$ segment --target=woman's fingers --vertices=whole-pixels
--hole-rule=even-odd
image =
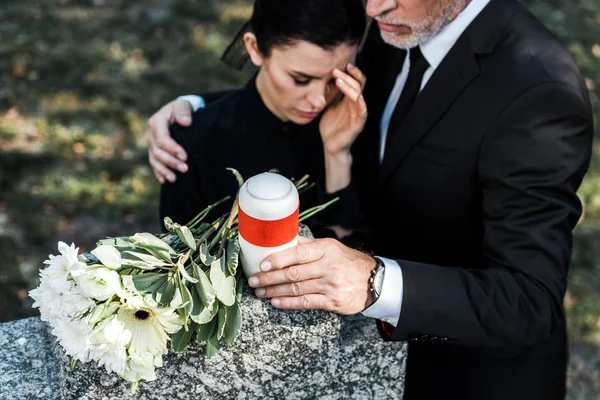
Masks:
[[[360,82],[361,87],[364,91],[365,84],[366,86],[367,79],[366,77],[359,68],[352,64],[349,64],[347,69],[350,75],[359,82]]]
[[[362,87],[359,81],[358,81],[348,74],[338,69],[333,70],[333,74],[336,79],[336,83],[340,83],[338,85],[339,88],[341,84],[350,88],[356,93],[358,94],[362,93]],[[358,95],[352,97],[355,101]]]

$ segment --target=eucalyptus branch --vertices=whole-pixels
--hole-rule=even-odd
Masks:
[[[191,229],[194,227],[205,218],[207,214],[221,204],[231,199],[231,196],[227,196],[215,203],[207,207],[193,218],[186,226]]]
[[[299,222],[301,222],[322,211],[326,208],[339,200],[339,197],[337,197],[324,204],[313,207],[302,212],[299,216]]]

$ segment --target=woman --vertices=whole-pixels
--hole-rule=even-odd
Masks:
[[[252,30],[243,35],[243,44],[258,72],[244,87],[230,92],[194,113],[191,127],[171,126],[171,134],[188,152],[189,172],[178,175],[175,183],[162,185],[160,208],[161,217],[168,217],[184,225],[204,208],[228,195],[235,195],[238,185],[228,168],[235,168],[245,178],[276,168],[285,177],[298,179],[307,174],[317,187],[301,195],[301,207],[305,209],[323,201],[326,193],[333,193],[347,186],[350,181],[350,146],[364,125],[367,113],[362,91],[366,79],[353,64],[365,29],[365,16],[362,0],[256,0],[250,23]],[[217,209],[218,213],[227,212],[230,202]]]

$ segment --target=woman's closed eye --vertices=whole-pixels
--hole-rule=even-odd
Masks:
[[[295,85],[300,86],[307,86],[311,81],[311,79],[303,79],[293,78]]]

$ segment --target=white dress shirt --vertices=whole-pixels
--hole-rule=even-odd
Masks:
[[[429,68],[425,71],[421,85],[422,91],[434,72],[462,34],[491,0],[472,0],[466,8],[450,23],[436,35],[420,45],[421,52],[429,64]],[[397,324],[401,311],[403,296],[403,277],[401,268],[395,260],[379,257],[385,263],[385,270],[382,289],[379,299],[368,308],[362,312],[363,315],[385,321],[394,326]],[[409,52],[406,59],[389,98],[380,123],[381,134],[380,143],[380,164],[383,159],[388,126],[394,109],[399,99],[407,79],[410,66]],[[205,106],[204,100],[201,96],[193,95],[179,96],[187,101],[192,105],[194,112]]]
[[[434,72],[462,34],[491,0],[472,0],[466,8],[450,23],[436,35],[420,45],[420,50],[430,66],[423,75],[420,91],[424,88]],[[379,299],[362,313],[365,316],[382,320],[396,327],[400,316],[403,298],[403,277],[401,268],[395,260],[380,257],[385,265],[385,271],[382,290]],[[397,78],[383,113],[380,125],[381,130],[379,160],[381,164],[383,160],[388,127],[392,115],[408,77],[410,62],[409,52],[408,51],[402,69]]]

